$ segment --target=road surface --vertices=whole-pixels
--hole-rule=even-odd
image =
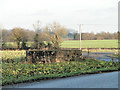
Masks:
[[[118,72],[112,72],[108,73],[94,74],[87,75],[83,75],[71,77],[64,78],[52,80],[39,81],[30,83],[24,83],[12,85],[7,86],[3,86],[6,88],[118,88]]]

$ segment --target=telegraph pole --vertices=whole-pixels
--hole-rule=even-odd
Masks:
[[[81,49],[81,36],[82,28],[82,24],[80,24],[79,27],[80,39],[80,51]]]

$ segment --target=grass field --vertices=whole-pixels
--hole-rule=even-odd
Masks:
[[[0,52],[2,55],[2,59],[5,60],[10,59],[8,60],[14,59],[12,60],[19,58],[25,58],[26,56],[26,51],[24,50],[13,50],[15,51],[11,50],[2,50],[4,51],[0,51]],[[0,56],[0,58],[1,58],[1,57]]]
[[[118,40],[82,40],[82,48],[118,48]],[[69,41],[64,41],[61,45],[62,48],[79,48],[80,46],[80,41],[78,40],[67,40]],[[8,42],[7,44],[8,46],[17,47],[16,43],[14,42]],[[32,44],[32,42],[27,42],[27,46],[31,46]]]
[[[82,45],[82,48],[118,48],[118,40],[82,40],[82,44],[81,42]],[[78,40],[71,40],[67,41],[64,41],[61,45],[62,48],[79,48],[80,46],[80,41]]]

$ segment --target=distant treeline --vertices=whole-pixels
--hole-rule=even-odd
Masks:
[[[16,27],[10,30],[4,29],[1,29],[0,27],[0,31],[2,30],[2,34],[0,34],[0,40],[2,40],[2,49],[11,49],[15,48],[20,49],[42,49],[46,48],[53,49],[59,49],[61,44],[65,39],[68,40],[79,40],[80,38],[80,37],[79,33],[71,33],[68,29],[56,22],[55,22],[51,24],[46,25],[45,27],[41,27],[41,25],[39,21],[37,21],[34,25],[33,23],[34,30],[30,30],[18,27]],[[106,32],[108,33],[104,32],[100,32],[102,33],[96,33],[98,34],[92,33],[82,33],[82,40],[97,40],[112,39],[116,39],[120,38],[118,36],[119,32],[112,33]],[[28,43],[30,43],[32,42],[31,46],[30,44],[28,46]],[[15,43],[17,44],[15,46],[14,42]],[[11,43],[9,43],[10,41]],[[14,43],[12,43],[13,41]]]
[[[106,40],[111,39],[118,39],[118,32],[112,33],[106,32],[102,32],[100,33],[95,33],[97,34],[91,33],[82,33],[82,37],[81,35],[82,39],[83,40],[103,40],[108,39]],[[80,34],[78,33],[68,33],[68,35],[67,35],[69,39],[78,40],[80,39]]]
[[[21,49],[44,49],[42,48],[56,49],[60,48],[60,43],[63,42],[63,37],[66,37],[68,32],[66,28],[62,26],[58,23],[55,22],[52,24],[47,25],[43,28],[40,27],[40,23],[38,22],[35,24],[33,24],[34,28],[34,30],[28,30],[23,28],[17,27],[14,28],[10,30],[2,29],[0,30],[2,30],[2,34],[0,34],[0,40],[2,40],[2,49],[16,49],[14,48]],[[32,43],[32,45],[27,45],[28,42]],[[14,42],[15,43],[17,44],[15,46]],[[14,43],[12,43],[13,41]]]
[[[106,40],[111,39],[118,39],[118,32],[112,33],[106,32],[103,32],[99,33],[95,33],[97,34],[91,33],[82,33],[82,40],[103,40],[108,39]],[[3,41],[8,42],[13,42],[14,40],[10,38],[10,36],[11,30],[4,30],[6,29],[2,30],[2,37]],[[31,30],[25,30],[24,28],[26,38],[25,36],[26,39],[27,37],[27,41],[29,41],[33,42],[34,40],[35,32]],[[80,37],[79,33],[73,33],[68,32],[68,34],[65,34],[67,35],[62,38],[66,39],[79,40],[80,38]],[[47,40],[47,38],[46,37],[42,37],[42,36],[41,34],[42,39]]]

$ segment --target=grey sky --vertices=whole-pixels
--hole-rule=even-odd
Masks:
[[[118,1],[120,0],[0,0],[0,24],[1,24],[5,27],[3,28],[11,29],[14,27],[22,27],[28,29],[33,29],[32,24],[36,22],[38,20],[40,20],[42,24],[42,26],[44,26],[55,21],[58,22],[68,28],[73,29],[78,29],[77,23],[78,24],[108,24],[106,25],[83,25],[83,31],[86,32],[95,32],[106,31],[113,32],[117,31],[117,26],[113,26],[118,24]],[[104,29],[98,29],[98,27],[102,28]],[[97,29],[94,28],[96,27]],[[110,28],[112,27],[113,29]]]

